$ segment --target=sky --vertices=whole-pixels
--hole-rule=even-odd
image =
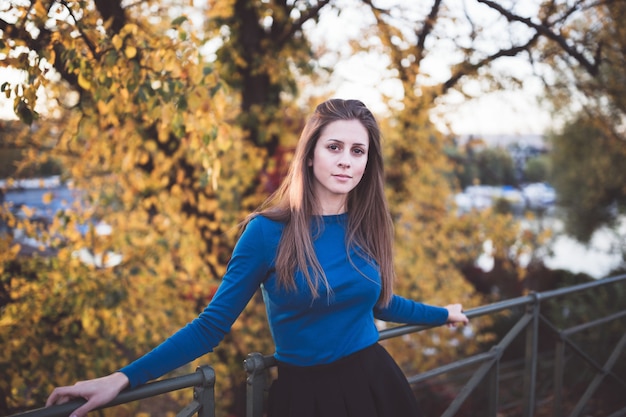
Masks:
[[[362,36],[362,28],[371,22],[366,21],[372,17],[358,8],[359,3],[352,0],[339,0],[346,4],[339,15],[336,9],[328,9],[319,23],[306,29],[307,35],[314,44],[322,45],[331,52],[327,62],[320,62],[321,65],[332,66],[333,74],[329,84],[323,88],[335,97],[360,99],[377,114],[384,114],[387,108],[382,99],[382,91],[387,97],[400,101],[402,92],[399,82],[392,77],[386,67],[386,60],[375,54],[353,53],[348,46],[348,41]],[[483,95],[476,89],[477,98],[468,101],[449,94],[446,106],[440,106],[438,114],[432,113],[430,117],[442,132],[463,135],[511,135],[542,134],[552,126],[549,112],[538,105],[537,97],[540,93],[540,85],[529,75],[522,89],[514,91],[499,91]],[[0,97],[0,119],[15,119],[12,108],[12,100],[6,98],[3,93]],[[437,62],[437,54],[433,52],[434,58],[424,64],[431,66],[430,73],[444,73],[448,71],[443,59]],[[17,72],[0,67],[0,83],[20,76]],[[508,61],[508,65],[519,71],[531,71],[522,59]],[[489,13],[489,9],[481,8],[475,10],[476,18],[482,18],[482,14]]]
[[[538,100],[540,96],[539,87],[536,80],[528,78],[522,90],[516,91],[507,91],[503,90],[481,95],[477,98],[455,103],[453,98],[446,107],[441,109],[442,115],[432,115],[433,120],[442,132],[449,133],[449,129],[456,134],[463,135],[513,135],[542,134],[553,127],[550,112],[539,105]],[[380,67],[381,64],[371,57],[355,56],[342,62],[334,68],[334,89],[338,98],[359,98],[375,112],[385,112],[386,106],[382,103],[380,90],[397,97],[401,94],[399,85],[380,76],[383,71]]]
[[[463,90],[479,98],[468,100],[452,93],[447,94],[446,105],[439,107],[439,114],[431,113],[431,119],[442,132],[463,135],[509,135],[542,134],[553,126],[549,110],[539,105],[538,98],[542,95],[543,85],[533,74],[533,69],[525,58],[498,59],[492,66],[495,71],[512,74],[524,80],[523,86],[515,90],[501,90],[484,95],[478,82],[466,84]],[[374,22],[368,10],[360,10],[353,0],[337,0],[348,5],[339,13],[334,9],[327,9],[317,24],[306,31],[313,44],[332,52],[326,62],[319,63],[333,68],[331,83],[326,89],[334,92],[337,98],[359,98],[376,113],[385,113],[386,107],[381,98],[381,91],[389,98],[401,101],[402,88],[386,68],[388,59],[374,53],[353,53],[347,43],[352,39],[365,40],[363,28]],[[426,78],[435,83],[444,82],[449,74],[455,51],[441,46],[438,42],[434,47],[427,51],[426,57],[421,64],[422,71],[427,74]],[[501,30],[513,30],[495,16],[491,10],[474,2],[459,0],[449,0],[446,4],[450,8],[458,7],[460,11],[466,6],[473,19],[489,28],[484,35],[485,39],[498,39]],[[532,15],[533,0],[520,2],[526,9],[519,12]],[[379,0],[395,3],[399,0]],[[522,30],[518,36],[525,36]],[[376,48],[375,41],[372,49]]]
[[[536,94],[531,91],[497,91],[469,101],[450,106],[444,117],[456,135],[484,135],[499,134],[518,135],[543,133],[552,125],[549,112],[540,108],[536,100]],[[342,61],[336,66],[331,88],[335,92],[334,96],[340,98],[355,98],[361,100],[376,113],[383,113],[386,108],[381,99],[381,90],[391,95],[399,95],[399,86],[392,81],[381,77],[383,70],[372,57],[355,56]],[[12,99],[7,99],[3,93],[0,97],[0,119],[15,119]],[[0,84],[8,80],[16,80],[20,74],[0,67]],[[442,131],[448,130],[442,119],[434,119]]]
[[[6,97],[4,93],[0,95],[0,119],[14,119],[16,118],[13,112],[13,100]],[[19,75],[17,72],[6,68],[0,68],[0,85],[7,81],[12,82],[18,79]]]

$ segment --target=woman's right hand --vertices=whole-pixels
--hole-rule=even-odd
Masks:
[[[120,372],[116,372],[107,376],[90,380],[77,382],[75,385],[55,388],[46,401],[46,406],[58,404],[63,404],[73,399],[80,398],[87,400],[87,402],[75,410],[70,417],[85,417],[88,412],[111,401],[125,388],[129,385],[129,381],[126,375]]]

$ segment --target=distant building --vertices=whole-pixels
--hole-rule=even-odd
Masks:
[[[498,135],[493,134],[489,135],[462,135],[456,138],[457,146],[463,146],[471,141],[480,141],[487,147],[498,147],[507,149],[513,146],[524,148],[534,149],[544,153],[548,151],[548,145],[544,135],[536,134],[504,134]]]

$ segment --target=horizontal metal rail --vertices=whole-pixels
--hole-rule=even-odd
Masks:
[[[215,417],[214,387],[216,378],[214,370],[209,365],[204,365],[197,368],[197,372],[145,384],[135,388],[123,391],[112,401],[98,409],[110,408],[115,406],[153,397],[167,393],[187,388],[194,388],[194,400],[186,407],[178,413],[177,417],[189,417],[198,412],[198,417]],[[13,417],[67,417],[77,408],[84,404],[85,400],[75,400],[64,404],[41,408],[14,415]]]

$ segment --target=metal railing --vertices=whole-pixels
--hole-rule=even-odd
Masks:
[[[470,319],[517,309],[525,309],[523,313],[499,342],[487,351],[408,377],[409,384],[419,384],[445,374],[460,373],[472,368],[471,375],[441,416],[448,417],[457,414],[470,395],[479,387],[487,390],[487,401],[484,414],[491,417],[501,416],[500,392],[502,360],[505,351],[519,335],[525,337],[525,342],[522,375],[523,379],[522,387],[523,397],[519,402],[522,417],[535,417],[537,402],[539,324],[546,326],[557,340],[552,360],[553,392],[550,399],[553,417],[563,417],[563,382],[567,360],[572,358],[566,355],[566,347],[595,370],[595,374],[569,415],[571,417],[579,417],[602,382],[609,379],[626,393],[626,376],[617,374],[613,369],[626,348],[626,333],[622,334],[605,361],[600,363],[575,342],[571,336],[586,330],[626,318],[626,298],[617,312],[562,330],[541,313],[540,307],[545,301],[604,286],[626,284],[626,274],[559,289],[528,295],[475,308],[465,312]],[[122,393],[102,409],[186,388],[194,387],[194,400],[179,412],[177,417],[187,417],[196,414],[200,417],[215,417],[215,374],[211,366],[202,366],[194,373],[150,383]],[[244,363],[247,379],[246,417],[263,417],[266,394],[271,383],[270,370],[277,364],[273,356],[259,353],[250,353]],[[67,416],[84,402],[74,401],[69,403],[33,410],[12,417],[54,417]],[[431,327],[406,325],[380,331],[380,341],[390,339],[426,330]],[[623,408],[612,412],[609,417],[626,417],[626,398],[625,394]]]
[[[612,369],[626,345],[626,334],[622,335],[604,364],[599,364],[587,354],[571,339],[571,335],[588,328],[601,325],[626,317],[626,298],[621,306],[621,311],[596,320],[566,329],[560,330],[544,316],[540,314],[540,306],[542,302],[559,297],[590,290],[597,287],[618,284],[626,284],[626,274],[573,286],[524,296],[472,309],[465,313],[470,319],[519,308],[525,308],[525,312],[500,341],[487,352],[477,354],[407,378],[410,384],[417,384],[444,374],[459,372],[469,367],[478,366],[466,384],[462,387],[441,416],[448,417],[456,415],[465,401],[479,387],[487,386],[488,394],[488,402],[485,415],[495,417],[499,415],[499,371],[503,354],[518,336],[525,332],[525,349],[523,379],[522,417],[531,417],[535,415],[537,382],[539,323],[546,324],[557,337],[557,342],[553,373],[554,381],[553,417],[562,417],[562,396],[565,354],[565,345],[570,347],[596,370],[596,374],[569,417],[579,417],[593,394],[603,380],[609,376],[626,391],[626,383],[623,376],[615,374]],[[247,373],[247,417],[263,417],[264,395],[270,381],[268,370],[276,365],[275,357],[252,352],[245,361],[244,366]],[[380,341],[422,331],[431,328],[426,326],[406,325],[380,331]],[[610,417],[626,416],[626,394],[623,408],[613,413]]]
[[[111,408],[115,406],[140,400],[187,388],[194,388],[194,399],[178,413],[176,417],[190,417],[196,414],[200,417],[215,417],[215,406],[214,387],[216,378],[214,370],[209,366],[205,365],[197,368],[196,372],[155,382],[148,383],[133,389],[121,392],[113,401],[97,409]],[[14,417],[67,417],[77,408],[84,404],[85,400],[76,400],[64,404],[41,408],[15,415]]]

